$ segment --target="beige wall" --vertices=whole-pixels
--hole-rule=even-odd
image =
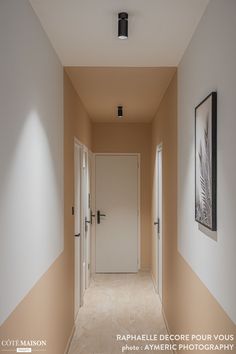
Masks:
[[[155,176],[154,174],[156,150],[157,146],[161,143],[163,144],[163,225],[164,241],[163,246],[164,252],[163,279],[164,277],[163,297],[167,302],[170,295],[171,274],[170,273],[173,263],[173,253],[177,250],[176,237],[177,217],[176,213],[177,193],[177,135],[176,89],[177,91],[176,82],[177,80],[175,75],[162,101],[156,116],[152,123],[152,141],[151,164],[151,176],[152,180],[151,185],[153,189],[152,196],[154,196],[155,180]],[[155,202],[153,197],[152,224],[152,270],[154,279],[156,279],[156,270],[155,264],[156,260],[155,256],[156,244],[156,227],[154,227],[153,223],[156,218],[155,207]],[[168,282],[168,286],[166,286],[166,282]]]
[[[1,338],[6,339],[43,339],[47,340],[46,354],[63,354],[65,347],[74,325],[74,227],[74,222],[71,210],[73,205],[74,193],[74,174],[73,170],[74,134],[82,142],[90,148],[91,146],[91,127],[89,118],[84,110],[80,100],[72,86],[68,76],[64,73],[64,208],[64,251],[57,259],[3,324],[0,330]]]
[[[152,125],[152,160],[151,164],[152,176],[154,180],[154,172],[155,154],[156,148],[159,143],[163,143],[163,251],[163,307],[170,331],[173,333],[235,333],[235,326],[208,290],[177,251],[177,73],[171,83],[162,101]],[[153,227],[152,240],[152,274],[155,279],[155,243],[156,239],[155,230]]]
[[[150,269],[151,251],[150,218],[151,207],[150,188],[150,162],[151,140],[151,125],[143,123],[98,123],[93,125],[92,135],[93,145],[93,152],[120,153],[141,153],[141,268],[144,270]]]

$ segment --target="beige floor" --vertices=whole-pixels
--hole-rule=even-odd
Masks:
[[[125,346],[126,342],[116,341],[116,335],[139,334],[167,334],[161,311],[161,305],[158,297],[154,290],[153,284],[149,273],[141,272],[137,274],[100,274],[95,276],[85,294],[84,302],[84,306],[80,309],[76,325],[75,333],[70,348],[69,354],[118,354],[122,353],[122,346]],[[137,350],[123,350],[123,353],[156,353],[160,351],[145,348],[146,344],[158,344],[158,342],[150,342],[130,341],[126,343],[130,346],[140,346]],[[163,351],[166,353],[172,353],[169,351]],[[139,349],[142,345],[142,350]]]

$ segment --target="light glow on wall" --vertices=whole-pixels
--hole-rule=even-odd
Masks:
[[[16,297],[19,301],[30,286],[40,277],[41,273],[46,271],[49,265],[63,249],[63,187],[62,180],[58,179],[61,166],[50,146],[47,135],[36,111],[31,111],[28,116],[16,142],[14,153],[10,158],[6,155],[4,166],[5,174],[5,184],[0,186],[0,224],[4,237],[1,246],[1,267],[0,274],[1,284],[5,284],[1,290],[1,299],[8,297]],[[7,307],[5,301],[1,306],[1,319],[6,317],[11,310],[11,306]],[[14,282],[9,281],[14,273],[18,275]],[[9,259],[14,260],[9,265]]]

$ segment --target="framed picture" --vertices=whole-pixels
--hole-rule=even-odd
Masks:
[[[209,229],[216,232],[217,226],[217,150],[217,93],[212,91],[195,109],[195,220]]]

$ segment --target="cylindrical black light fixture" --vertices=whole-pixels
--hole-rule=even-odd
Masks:
[[[118,35],[119,39],[127,39],[128,37],[128,13],[124,12],[122,12],[118,14]]]
[[[123,116],[123,106],[118,106],[117,109],[117,116],[118,118],[122,118]]]

